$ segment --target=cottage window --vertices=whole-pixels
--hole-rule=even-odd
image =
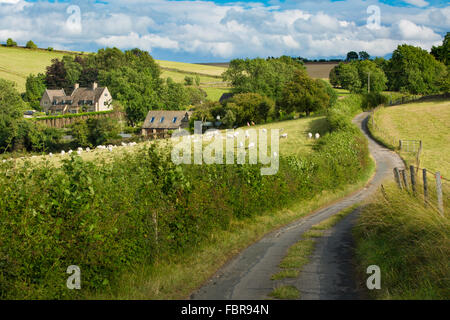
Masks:
[[[155,119],[155,117],[152,117],[150,121],[150,123],[153,123]]]
[[[161,124],[164,120],[164,117],[161,117],[160,122]]]
[[[176,123],[177,119],[177,117],[174,117],[172,121],[174,123]]]

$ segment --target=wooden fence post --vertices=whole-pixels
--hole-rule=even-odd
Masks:
[[[423,174],[423,178],[424,196],[424,200],[425,206],[427,206],[428,198],[428,191],[427,174],[427,170],[425,169],[422,170]]]
[[[404,169],[405,170],[401,170],[403,181],[404,185],[406,190],[408,191],[409,188],[408,183],[407,177],[406,174],[406,170]]]
[[[439,171],[437,171],[435,177],[436,175],[436,184],[437,200],[438,208],[441,213],[442,216],[444,216],[443,197],[442,192],[442,188],[441,175]]]
[[[397,183],[401,191],[403,189],[402,186],[401,182],[400,177],[399,169],[397,167],[393,169],[394,173],[394,176]]]
[[[416,184],[415,169],[413,165],[410,165],[410,174],[412,189],[414,195],[416,195]]]
[[[402,140],[399,140],[399,148],[401,151],[402,147]]]

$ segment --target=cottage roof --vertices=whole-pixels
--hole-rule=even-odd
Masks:
[[[189,117],[193,114],[189,111],[178,111],[156,110],[149,111],[142,127],[144,129],[176,129],[180,127],[183,122],[189,121]]]

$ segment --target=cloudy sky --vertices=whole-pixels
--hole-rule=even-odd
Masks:
[[[103,47],[117,47],[124,49],[137,47],[149,51],[157,59],[191,62],[218,62],[240,57],[259,57],[286,55],[314,58],[342,57],[350,50],[359,51],[364,50],[373,56],[384,56],[390,54],[398,44],[406,43],[419,46],[429,50],[432,45],[440,44],[446,32],[450,30],[450,6],[447,1],[439,0],[278,0],[232,1],[220,0],[212,1],[122,0],[82,0],[64,1],[0,0],[0,42],[4,43],[10,36],[22,46],[31,38],[38,46],[81,51],[95,51]]]

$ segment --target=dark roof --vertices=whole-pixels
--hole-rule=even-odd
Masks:
[[[144,129],[175,129],[179,128],[182,124],[182,122],[187,122],[192,114],[192,112],[188,111],[178,111],[156,110],[149,111],[145,120],[142,127]],[[164,118],[162,122],[161,121],[162,118]]]
[[[229,99],[233,97],[234,93],[225,93],[220,97],[219,102],[223,103],[222,102]]]
[[[50,96],[50,92],[49,95],[51,100],[56,102],[67,101],[72,101],[72,105],[78,105],[80,100],[86,101],[93,101],[94,105],[98,101],[101,96],[106,88],[104,87],[97,87],[96,89],[88,88],[78,88],[74,89],[74,90],[70,96],[66,96],[63,89],[59,90],[46,90],[48,91],[52,91],[53,96]],[[59,93],[58,97],[55,93]],[[62,96],[61,94],[62,91]]]

